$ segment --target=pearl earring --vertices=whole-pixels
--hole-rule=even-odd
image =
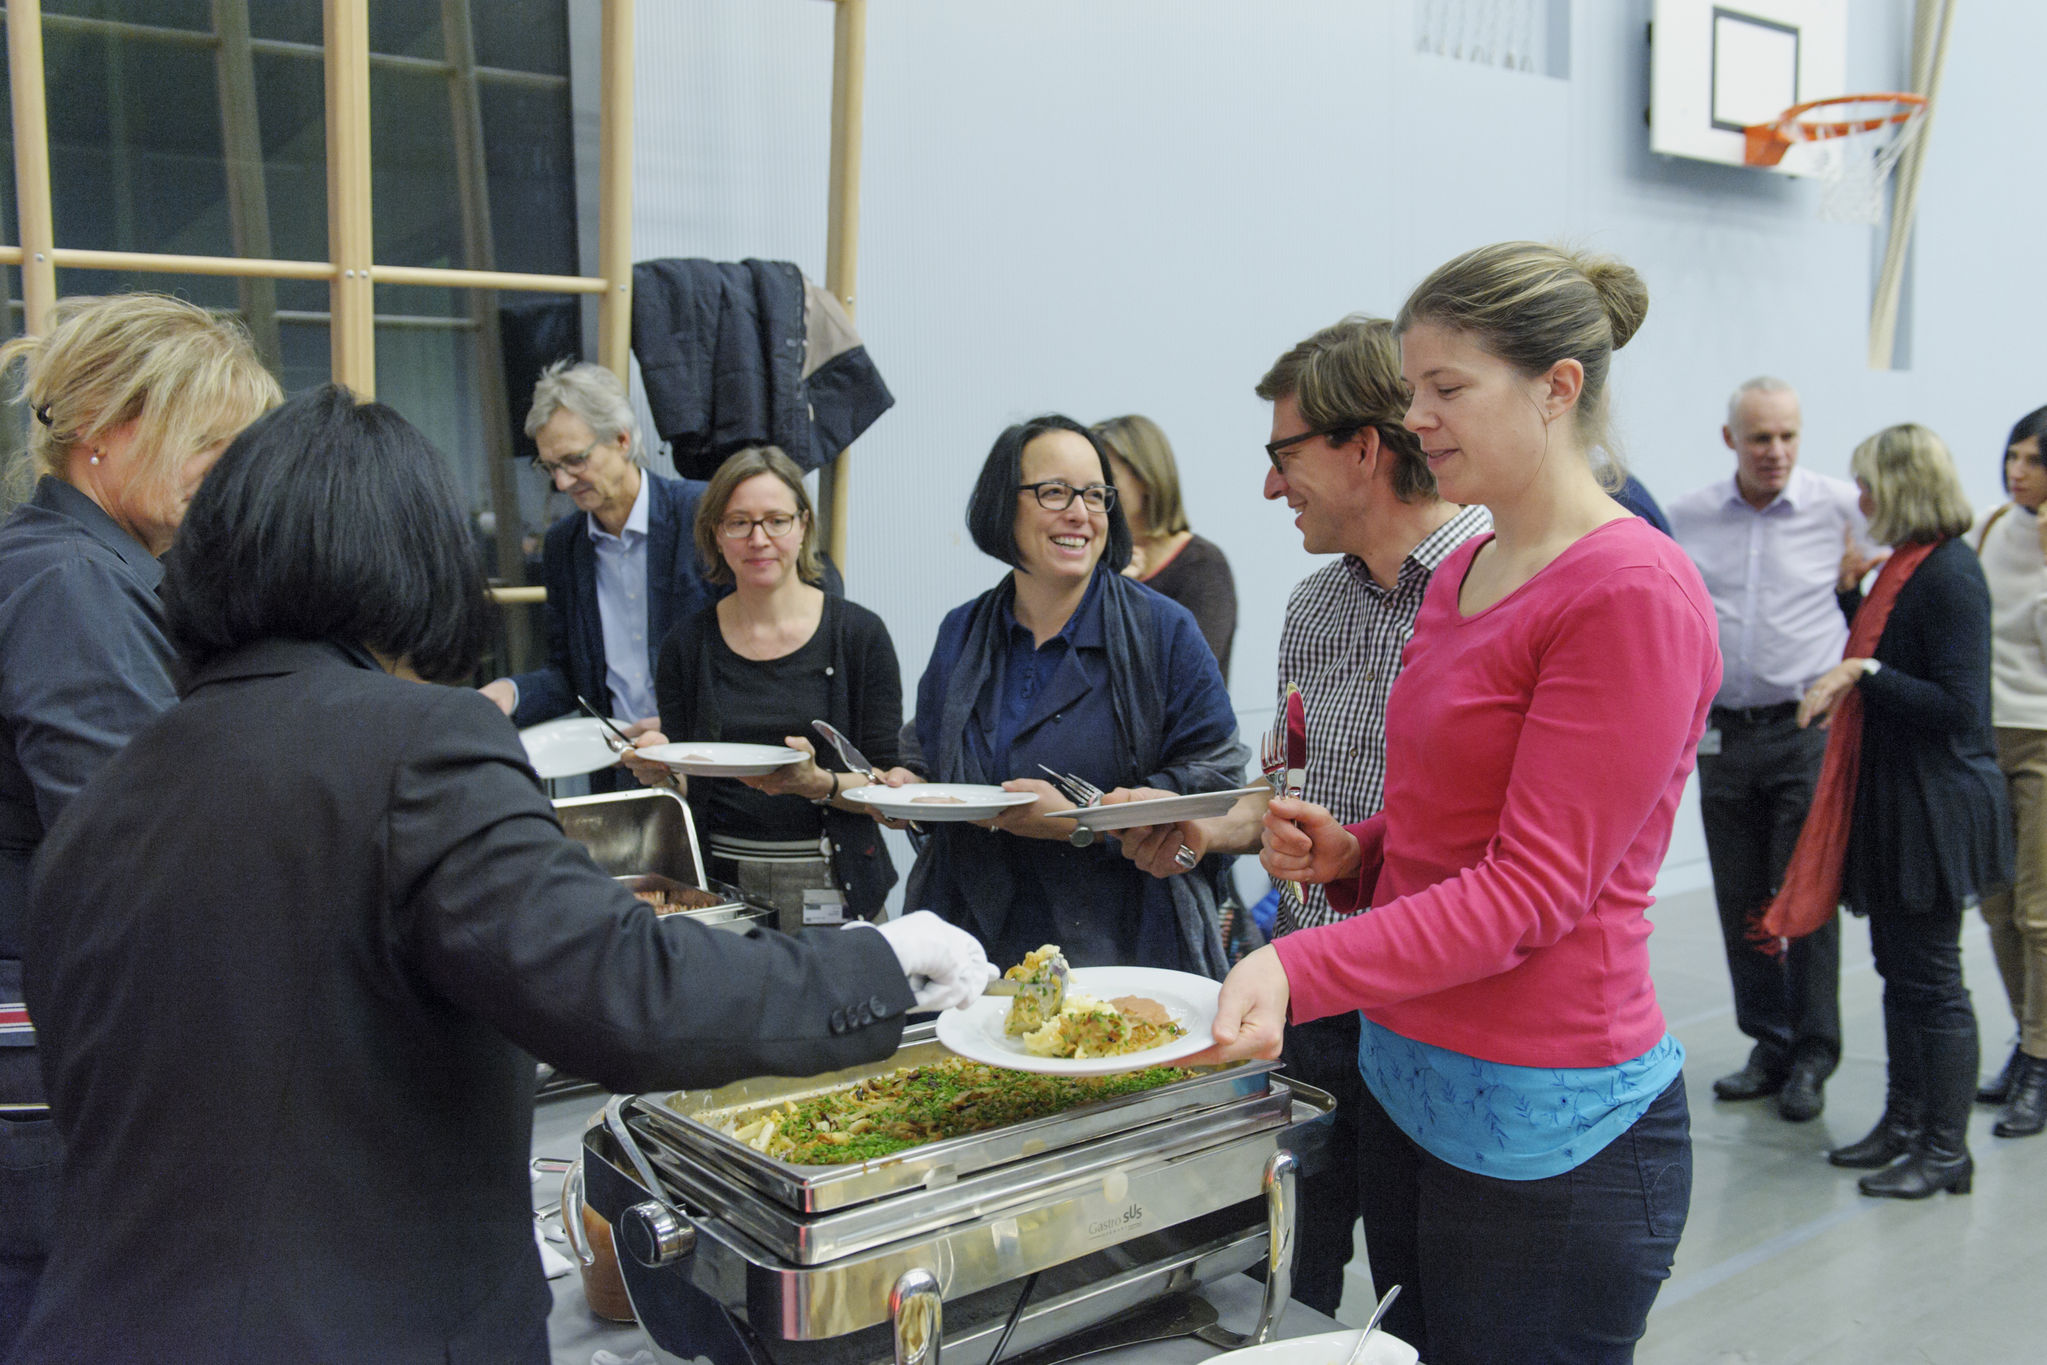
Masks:
[[[89,459],[89,463],[94,466],[101,464],[101,456],[98,454],[94,454]]]

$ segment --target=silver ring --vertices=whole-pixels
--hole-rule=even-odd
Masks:
[[[1199,858],[1190,847],[1183,844],[1177,850],[1175,856],[1175,862],[1184,869],[1191,870],[1199,864]]]

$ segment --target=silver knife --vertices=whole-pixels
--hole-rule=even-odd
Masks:
[[[883,784],[883,776],[846,736],[825,720],[814,720],[811,727],[831,743],[841,758],[853,772],[866,774],[872,783]]]

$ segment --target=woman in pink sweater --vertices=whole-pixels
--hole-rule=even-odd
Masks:
[[[1340,923],[1291,935],[1243,960],[1225,984],[1216,1030],[1219,1056],[1273,1055],[1283,1023],[1361,1010],[1360,1065],[1369,1093],[1361,1167],[1376,1173],[1363,1215],[1375,1282],[1407,1287],[1387,1324],[1432,1363],[1630,1361],[1688,1213],[1691,1165],[1680,1046],[1667,1033],[1649,976],[1647,906],[1720,671],[1714,607],[1683,551],[1612,500],[1591,455],[1604,442],[1606,371],[1647,310],[1646,289],[1629,267],[1525,242],[1482,248],[1444,265],[1415,291],[1400,315],[1403,372],[1414,393],[1408,416],[1446,499],[1490,508],[1496,534],[1468,542],[1435,573],[1388,705],[1386,801],[1380,815],[1347,828],[1310,803],[1275,799],[1266,818],[1264,864],[1275,876],[1329,884],[1332,904],[1373,908]]]

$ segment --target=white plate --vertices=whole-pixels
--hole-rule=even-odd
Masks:
[[[1357,1345],[1359,1334],[1356,1329],[1268,1342],[1264,1345],[1226,1352],[1213,1358],[1206,1365],[1228,1360],[1235,1365],[1344,1365]],[[1381,1329],[1375,1330],[1357,1365],[1415,1365],[1418,1355],[1416,1348]]]
[[[1220,983],[1207,977],[1163,969],[1136,967],[1096,967],[1072,969],[1068,991],[1105,1000],[1133,994],[1158,1001],[1187,1034],[1153,1049],[1103,1058],[1077,1059],[1030,1055],[1021,1039],[1005,1034],[1004,1025],[1013,996],[984,996],[963,1010],[946,1010],[939,1015],[936,1027],[938,1042],[962,1057],[1000,1067],[1045,1074],[1087,1076],[1111,1074],[1167,1064],[1211,1047]]]
[[[887,818],[925,823],[957,822],[987,819],[1011,808],[1034,803],[1038,797],[1032,792],[1008,792],[997,786],[968,784],[919,783],[896,787],[876,784],[853,788],[843,793],[844,799],[867,805]],[[952,798],[934,802],[929,798]]]
[[[1170,824],[1186,820],[1210,818],[1228,813],[1242,796],[1271,793],[1270,783],[1261,783],[1223,791],[1161,797],[1103,806],[1099,805],[1049,812],[1051,818],[1071,818],[1081,827],[1103,832],[1136,827]]]
[[[530,762],[541,779],[550,780],[587,774],[612,766],[618,758],[605,742],[604,726],[595,718],[576,716],[549,721],[523,729],[519,733]]]
[[[800,751],[785,746],[703,741],[667,743],[638,750],[640,757],[663,763],[671,769],[692,776],[719,777],[760,776],[800,761],[806,756]]]

